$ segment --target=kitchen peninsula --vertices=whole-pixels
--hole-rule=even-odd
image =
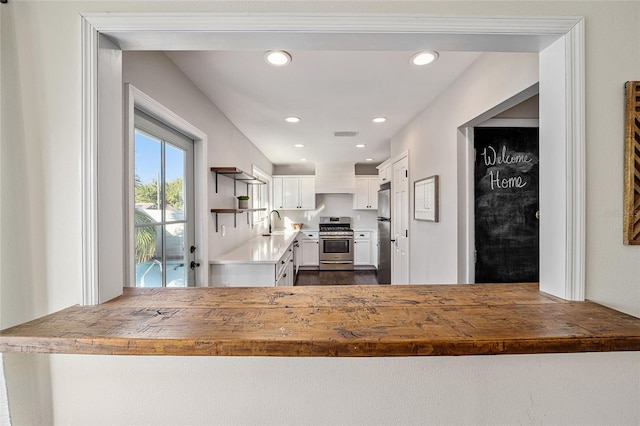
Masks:
[[[537,284],[340,286],[273,288],[125,288],[122,296],[98,306],[74,306],[0,332],[0,352],[61,353],[107,355],[282,356],[344,356],[348,357],[516,354],[627,351],[640,351],[640,319],[613,310],[592,302],[571,302],[539,292]]]
[[[250,287],[273,286],[293,286],[295,281],[294,246],[298,231],[278,231],[252,238],[237,248],[229,252],[210,260],[209,264],[211,270],[210,285],[216,287]]]

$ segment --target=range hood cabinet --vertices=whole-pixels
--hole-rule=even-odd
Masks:
[[[335,193],[355,193],[355,164],[351,163],[316,163],[315,175],[316,179],[316,193],[320,194]]]

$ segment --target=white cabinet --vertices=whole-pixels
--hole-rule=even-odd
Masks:
[[[355,231],[354,234],[354,266],[374,265],[372,254],[373,247],[372,240],[372,231]]]
[[[315,176],[274,176],[273,181],[273,187],[274,206],[276,209],[291,210],[315,210]]]
[[[355,179],[355,183],[356,187],[353,199],[353,210],[377,210],[377,193],[379,189],[379,180],[378,176],[357,176]]]
[[[319,240],[317,231],[308,231],[306,232],[301,232],[299,239],[301,256],[299,256],[299,266],[319,266]]]
[[[279,287],[282,286],[293,286],[295,280],[294,267],[293,244],[278,262],[276,266],[277,271],[276,274],[277,277],[275,285]]]
[[[210,265],[211,274],[210,278],[212,286],[239,287],[282,286],[293,286],[295,282],[294,265],[294,242],[292,241],[286,248],[276,261],[253,261],[249,260],[243,261],[236,260],[228,263],[214,263]]]
[[[305,210],[314,210],[316,207],[316,198],[315,181],[315,177],[311,176],[298,178],[298,198],[299,208]],[[291,200],[295,199],[294,195]]]
[[[383,163],[378,166],[377,165],[378,171],[379,186],[387,182],[391,182],[393,173],[392,170],[393,169],[391,163],[383,162]]]
[[[284,198],[283,197],[283,178],[274,176],[272,181],[273,189],[273,208],[278,209],[283,209]]]
[[[297,276],[300,264],[302,251],[301,248],[301,241],[302,237],[300,233],[296,238],[293,243],[293,255],[294,277],[294,283]]]

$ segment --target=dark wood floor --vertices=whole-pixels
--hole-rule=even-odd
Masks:
[[[376,274],[376,270],[358,270],[354,271],[299,271],[296,279],[295,286],[339,285],[378,285]]]

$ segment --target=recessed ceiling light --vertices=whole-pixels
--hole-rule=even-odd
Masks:
[[[373,161],[373,158],[367,158],[366,161]]]
[[[364,144],[357,144],[356,147],[359,148],[363,148],[367,146]]]
[[[382,123],[386,121],[387,119],[384,117],[376,117],[371,120],[375,123]]]
[[[302,144],[295,144],[294,147],[299,148],[301,148],[305,146]]]
[[[426,51],[422,52],[415,53],[411,58],[411,62],[412,64],[420,66],[429,64],[436,60],[439,56],[437,52],[433,51]]]
[[[273,50],[265,53],[265,59],[270,65],[277,66],[286,66],[291,62],[292,58],[288,52],[279,50]]]
[[[300,161],[304,161],[303,162],[308,160],[305,158],[301,158]]]
[[[287,116],[289,117],[285,117],[285,121],[289,122],[290,123],[297,123],[301,121],[301,118],[296,116]]]

